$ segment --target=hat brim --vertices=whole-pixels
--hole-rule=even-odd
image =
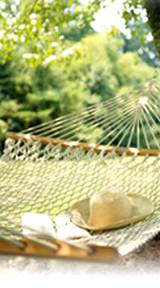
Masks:
[[[147,198],[140,195],[134,194],[128,194],[127,196],[132,206],[132,216],[129,218],[122,219],[116,222],[114,222],[109,225],[105,225],[97,227],[98,226],[93,226],[89,225],[88,221],[89,217],[89,203],[90,199],[88,198],[82,200],[76,203],[70,208],[69,212],[71,219],[72,222],[76,225],[84,229],[95,231],[102,230],[109,230],[123,227],[128,225],[133,224],[143,219],[147,216],[153,213],[154,207],[153,208],[153,203],[148,199]]]

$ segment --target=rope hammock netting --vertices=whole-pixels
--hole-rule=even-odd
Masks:
[[[133,250],[155,236],[160,230],[160,95],[160,91],[155,80],[151,80],[142,91],[133,97],[122,95],[101,103],[92,105],[81,112],[67,115],[22,131],[20,133],[8,132],[4,152],[0,160],[0,192],[1,204],[0,217],[1,221],[0,228],[0,251],[6,253],[13,253],[52,256],[109,258],[117,253],[125,254]],[[67,216],[76,203],[83,203],[83,199],[89,199],[96,194],[100,195],[107,191],[115,190],[127,195],[131,193],[147,199],[152,203],[153,209],[152,213],[140,221],[115,229],[101,229],[101,231],[94,231],[86,229],[86,233],[68,238],[56,237],[56,233],[52,235],[45,233],[35,233],[25,234],[22,220],[25,213],[41,213],[50,217],[55,228],[59,219]],[[68,229],[62,222],[63,230]],[[33,226],[27,228],[34,231]],[[67,221],[72,222],[70,216]],[[139,205],[143,206],[143,202]]]

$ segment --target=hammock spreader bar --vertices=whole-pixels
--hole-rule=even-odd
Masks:
[[[114,152],[119,155],[125,154],[125,155],[129,156],[134,155],[145,156],[147,155],[152,156],[156,156],[160,155],[160,150],[156,149],[144,149],[142,148],[140,149],[132,147],[119,148],[112,146],[94,144],[90,144],[73,141],[68,141],[56,138],[42,137],[35,135],[31,135],[20,133],[8,132],[6,136],[6,137],[11,139],[25,141],[25,142],[29,141],[38,142],[44,145],[53,144],[51,145],[57,146],[61,146],[65,148],[69,147],[80,148],[84,149],[84,150],[88,151],[92,149],[97,152],[101,152],[108,153]]]

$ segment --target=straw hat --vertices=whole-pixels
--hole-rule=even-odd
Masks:
[[[71,207],[70,211],[71,221],[78,226],[88,230],[92,230],[94,231],[98,230],[111,229],[122,227],[139,221],[149,215],[153,212],[153,205],[151,201],[144,197],[140,195],[134,194],[128,194],[121,192],[114,191],[110,192],[111,191],[105,191],[107,192],[92,195],[91,198],[87,198],[78,202]]]

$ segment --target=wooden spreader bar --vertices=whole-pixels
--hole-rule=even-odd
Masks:
[[[116,249],[111,247],[106,247],[96,246],[92,245],[86,246],[86,249],[81,248],[62,241],[61,240],[57,240],[53,242],[53,247],[58,246],[58,250],[50,248],[35,241],[29,240],[25,239],[27,240],[20,240],[21,243],[24,248],[21,248],[13,244],[8,241],[2,240],[0,240],[0,254],[20,255],[27,256],[32,256],[49,258],[78,259],[87,260],[112,261],[116,259],[119,255]]]
[[[57,138],[42,137],[40,136],[30,134],[16,133],[12,132],[8,132],[6,136],[8,138],[16,140],[38,142],[44,145],[51,144],[55,146],[60,146],[66,148],[71,147],[84,149],[86,151],[93,150],[97,152],[109,153],[114,152],[119,155],[126,154],[127,156],[136,155],[146,156],[147,155],[152,156],[156,156],[160,155],[160,150],[158,149],[146,149],[140,148],[140,149],[132,147],[118,148],[114,146],[110,146],[95,144],[91,144],[75,141],[69,141]]]

